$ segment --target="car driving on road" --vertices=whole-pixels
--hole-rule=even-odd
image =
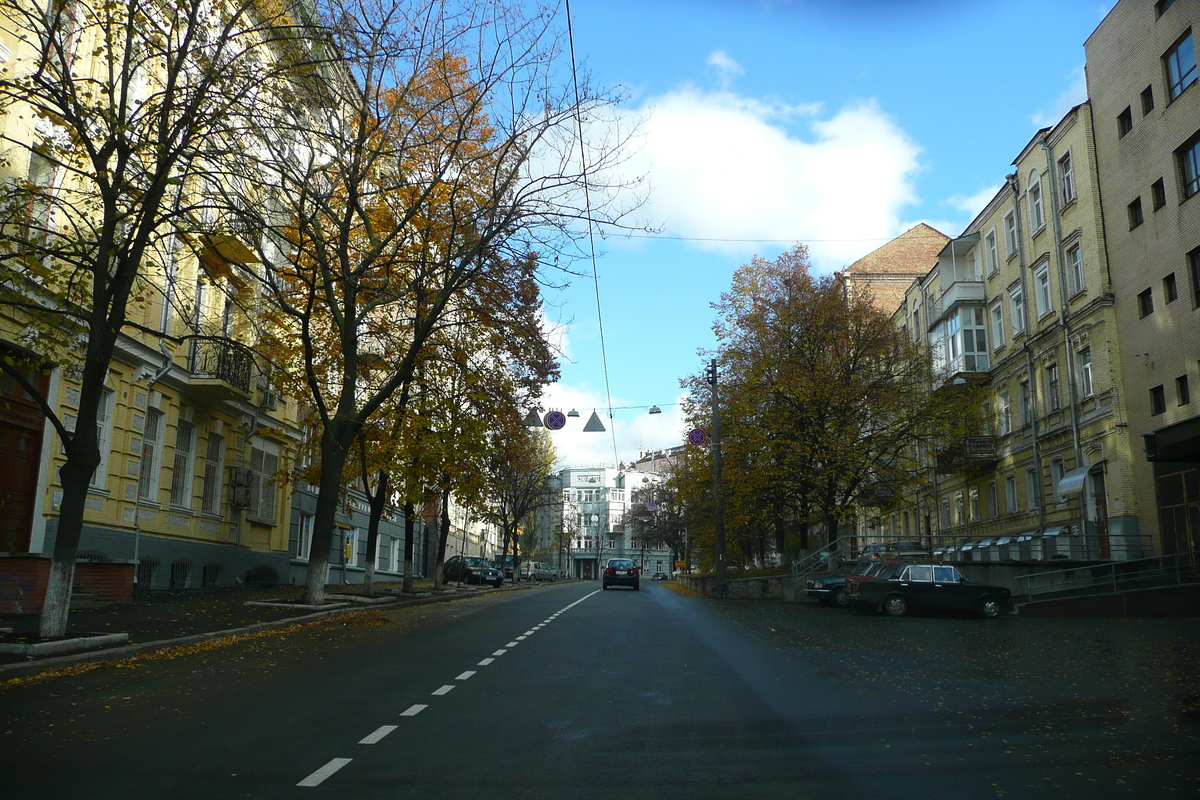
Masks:
[[[924,563],[910,563],[887,579],[855,582],[851,587],[851,602],[854,606],[880,609],[892,616],[903,616],[913,610],[948,611],[975,613],[988,618],[994,618],[1011,610],[1011,591],[1005,587],[971,583],[952,565]]]
[[[640,571],[632,559],[615,558],[608,561],[602,577],[602,588],[606,590],[612,586],[629,586],[636,590],[640,589]]]

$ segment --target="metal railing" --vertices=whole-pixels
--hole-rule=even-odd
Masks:
[[[842,536],[832,542],[818,549],[792,565],[791,574],[792,578],[801,578],[825,568],[829,560],[840,555],[843,550],[842,544],[846,542],[846,550],[848,551],[850,540],[854,537]]]
[[[1200,583],[1200,552],[1190,552],[1126,561],[1111,562],[1019,576],[1015,578],[1014,598],[1020,596],[1027,600],[1114,594],[1134,590]]]
[[[231,340],[212,339],[194,341],[190,367],[190,371],[197,377],[208,377],[220,379],[245,392],[250,393],[251,380],[254,364],[251,354],[244,348]]]

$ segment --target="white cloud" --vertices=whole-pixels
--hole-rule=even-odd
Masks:
[[[1072,81],[1068,88],[1056,100],[1053,108],[1040,110],[1033,115],[1031,120],[1038,129],[1055,125],[1071,108],[1083,102],[1087,99],[1086,77],[1083,64],[1068,74]]]
[[[662,413],[652,415],[644,408],[630,409],[622,408],[622,402],[614,398],[613,418],[609,418],[603,393],[588,386],[571,386],[560,383],[548,387],[541,401],[543,410],[580,411],[580,417],[568,417],[567,424],[562,430],[549,432],[562,466],[616,465],[618,461],[632,461],[643,451],[667,448],[683,443],[685,434],[681,403],[662,406]],[[606,430],[602,432],[584,432],[583,428],[595,410]],[[616,454],[614,458],[614,438],[616,443]]]
[[[822,118],[820,105],[795,106],[686,87],[648,101],[640,151],[630,162],[635,170],[649,175],[652,187],[646,215],[662,222],[668,235],[715,239],[792,239],[809,243],[815,265],[822,271],[837,269],[862,255],[864,239],[891,237],[900,233],[900,210],[916,200],[911,178],[918,169],[919,147],[871,100],[856,102]],[[708,243],[700,245],[739,254],[763,251],[761,244]],[[809,137],[803,139],[794,132],[797,123],[804,123]]]
[[[739,63],[732,58],[723,50],[716,50],[706,59],[706,64],[716,70],[718,83],[723,90],[727,89],[734,77],[744,74],[744,70]]]
[[[987,187],[971,196],[955,195],[949,198],[947,202],[951,206],[974,218],[1002,188],[1002,183]]]

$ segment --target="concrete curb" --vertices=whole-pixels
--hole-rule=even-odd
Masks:
[[[77,653],[35,661],[0,666],[0,682],[11,679],[81,664],[120,660],[154,651],[227,637],[255,633],[275,628],[318,621],[370,610],[389,610],[459,600],[504,591],[526,590],[535,587],[517,585],[501,589],[456,590],[445,595],[398,600],[381,605],[349,607],[340,606],[336,609],[295,617],[256,623],[242,627],[130,645],[121,648]],[[112,636],[124,636],[128,639],[128,634],[112,634]]]

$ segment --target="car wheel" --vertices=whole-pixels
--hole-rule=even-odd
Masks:
[[[606,591],[609,587],[607,583],[603,583],[602,585],[602,589]]]
[[[500,588],[503,582],[501,580],[497,580],[493,585],[493,588]]]
[[[989,619],[993,619],[999,616],[1001,611],[1001,605],[999,601],[992,597],[987,597],[982,600],[980,610],[982,616]]]
[[[633,587],[635,591],[639,591],[640,589],[640,583],[634,583]]]
[[[907,612],[908,606],[906,599],[902,596],[898,595],[894,595],[884,600],[884,610],[888,615],[896,617],[904,616]]]
[[[838,589],[835,594],[834,599],[836,606],[844,608],[849,605],[850,599],[848,591],[844,587]]]

